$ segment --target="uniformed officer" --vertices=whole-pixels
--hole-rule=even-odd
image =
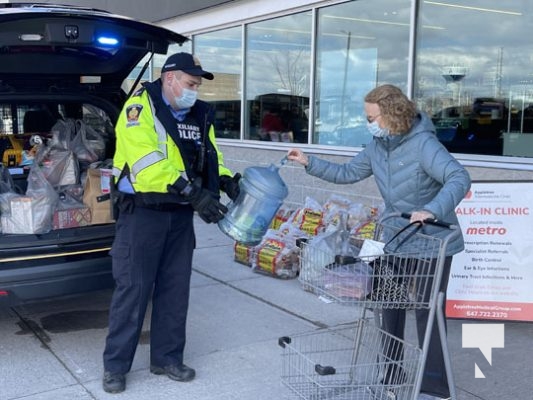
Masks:
[[[183,363],[192,260],[195,238],[193,223],[194,210],[206,223],[217,223],[228,210],[219,200],[221,189],[233,200],[239,195],[239,173],[233,176],[225,166],[215,140],[212,109],[204,102],[197,99],[197,92],[203,78],[213,80],[213,74],[204,70],[196,57],[187,53],[178,53],[170,56],[163,65],[160,79],[147,83],[126,102],[116,125],[116,150],[113,160],[113,173],[117,187],[117,209],[116,236],[111,250],[113,275],[116,283],[109,312],[109,329],[103,356],[104,368],[103,387],[106,392],[115,393],[124,391],[126,386],[125,374],[130,370],[140,335],[148,302],[152,298],[152,308],[150,335],[150,371],[155,374],[163,374],[176,381],[191,381],[195,376],[195,371]]]

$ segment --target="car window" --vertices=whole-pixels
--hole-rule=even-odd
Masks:
[[[0,103],[0,135],[20,135],[25,136],[33,134],[39,134],[45,137],[49,136],[52,128],[58,121],[71,119],[76,120],[81,120],[104,136],[107,140],[111,140],[114,132],[112,120],[110,116],[103,110],[95,105],[87,103],[15,103]]]
[[[114,151],[114,129],[111,117],[101,108],[93,104],[76,102],[5,102],[0,104],[0,162],[12,171],[18,171],[18,168],[24,168],[25,173],[18,183],[20,191],[25,191],[24,177],[32,163],[32,156],[35,152],[35,143],[48,143],[52,138],[54,129],[60,129],[62,123],[81,121],[99,134],[103,139],[105,148],[102,155],[102,159],[111,159]]]
[[[10,103],[0,103],[0,134],[8,134],[49,133],[52,126],[60,119],[80,119],[93,128],[107,134],[114,128],[110,118],[105,111],[92,104],[68,103],[20,103],[16,104]]]

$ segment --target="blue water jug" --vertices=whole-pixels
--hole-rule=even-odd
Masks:
[[[262,239],[281,205],[288,194],[288,189],[279,174],[279,167],[272,164],[268,167],[249,167],[244,170],[243,176],[239,182],[240,193],[236,200],[228,205],[228,211],[225,216],[218,224],[221,231],[236,241],[250,245],[258,244]]]

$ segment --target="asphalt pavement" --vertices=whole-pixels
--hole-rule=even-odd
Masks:
[[[112,291],[103,291],[0,310],[0,400],[126,399],[131,400],[160,399],[207,400],[277,400],[295,398],[282,382],[282,349],[278,343],[281,336],[297,337],[308,333],[339,329],[359,320],[358,308],[336,303],[330,303],[303,289],[298,279],[279,279],[261,274],[244,265],[234,261],[233,241],[220,232],[216,225],[207,225],[195,219],[198,246],[194,258],[185,363],[196,369],[197,379],[188,383],[180,383],[149,373],[149,312],[131,371],[127,376],[127,390],[120,394],[106,394],[102,388],[102,352],[107,329],[108,307]],[[459,400],[533,400],[533,374],[529,364],[533,358],[533,323],[504,323],[505,347],[492,349],[490,364],[478,348],[462,348],[462,324],[485,324],[490,322],[449,320],[448,325],[448,339]],[[289,368],[283,374],[292,378],[298,372]],[[326,397],[305,397],[301,399],[321,400]],[[476,377],[476,368],[485,378]]]

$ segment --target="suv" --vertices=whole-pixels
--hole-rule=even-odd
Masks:
[[[43,211],[44,207],[28,207],[22,200],[27,199],[28,179],[33,163],[28,157],[39,143],[49,144],[53,137],[54,130],[62,126],[83,126],[85,131],[97,136],[101,144],[99,164],[109,168],[114,149],[114,126],[128,93],[123,89],[125,80],[143,58],[155,54],[166,54],[170,44],[183,44],[188,38],[164,28],[94,9],[46,4],[0,4],[0,157],[4,187],[7,182],[11,187],[7,192],[23,207],[14,212],[11,200],[11,214],[18,212],[24,221],[18,221],[3,208],[2,220],[5,224],[0,235],[0,303],[16,304],[27,301],[105,288],[113,285],[109,252],[114,234],[113,220],[82,220],[88,207],[81,202],[81,208],[66,216],[71,219],[62,225],[56,225],[44,231],[26,232],[28,222],[32,217]],[[60,198],[77,186],[82,189],[89,166],[76,159],[78,174],[73,186],[52,186]],[[139,82],[143,69],[134,85]]]

